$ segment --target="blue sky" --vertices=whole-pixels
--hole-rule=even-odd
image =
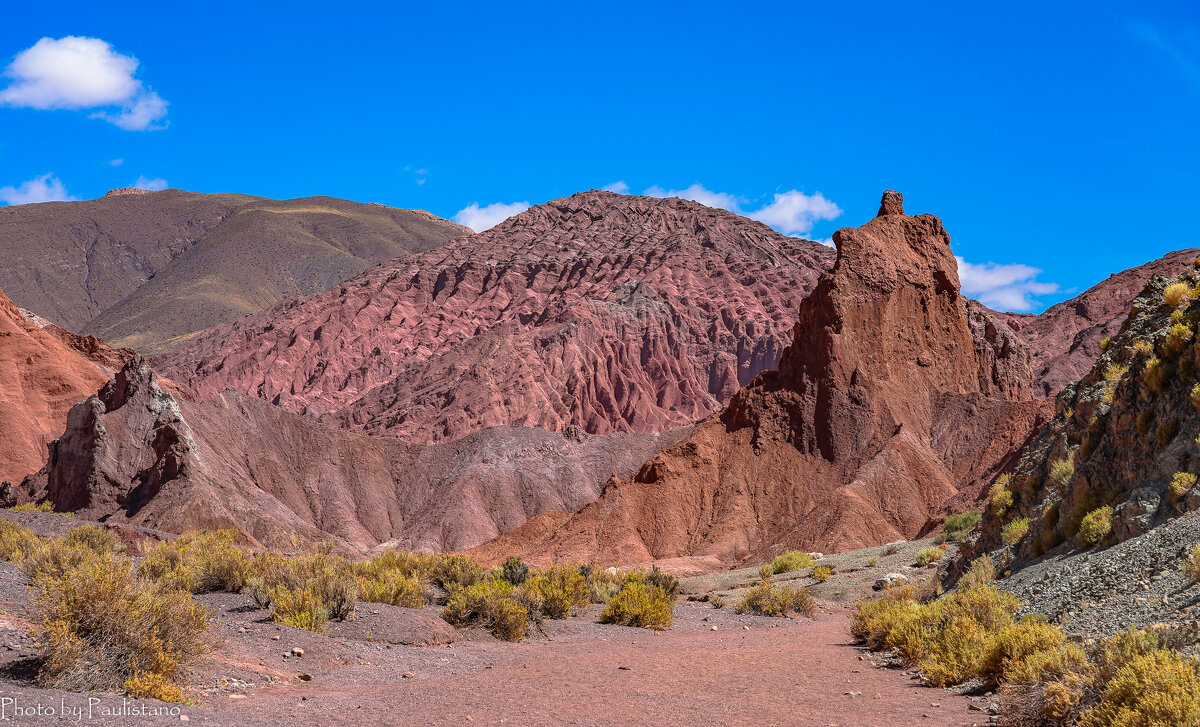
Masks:
[[[874,215],[883,188],[903,190],[909,212],[933,212],[946,220],[969,292],[1000,308],[1038,310],[1115,272],[1182,247],[1200,246],[1200,10],[1193,2],[1090,3],[744,3],[467,4],[399,3],[97,3],[8,4],[0,34],[0,200],[12,203],[47,197],[89,198],[136,183],[206,192],[234,191],[280,198],[327,195],[427,210],[482,226],[510,211],[585,189],[617,184],[633,193],[678,191],[758,217],[787,233],[822,239]]]

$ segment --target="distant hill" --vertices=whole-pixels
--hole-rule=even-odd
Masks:
[[[160,353],[212,326],[266,309],[286,297],[320,292],[361,272],[376,263],[437,246],[471,230],[420,210],[406,210],[323,197],[279,201],[240,194],[204,194],[181,191],[114,190],[104,197],[90,201],[41,203],[0,208],[0,286],[15,303],[66,329],[96,335],[115,346],[130,347],[147,354]]]

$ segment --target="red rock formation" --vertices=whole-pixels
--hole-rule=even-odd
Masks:
[[[60,510],[77,511],[81,517],[174,532],[200,528],[236,528],[251,542],[284,547],[294,534],[314,540],[332,537],[346,547],[362,551],[386,541],[402,547],[438,550],[467,548],[514,528],[544,510],[576,509],[597,496],[606,478],[627,475],[653,453],[677,440],[682,432],[657,435],[619,434],[593,437],[574,431],[563,434],[516,427],[493,428],[456,441],[423,446],[336,430],[254,398],[231,394],[197,403],[173,390],[173,383],[159,378],[140,356],[135,358],[95,395],[71,409],[65,432],[50,445],[47,465],[22,485],[26,497],[49,500]]]
[[[45,462],[47,443],[63,429],[70,407],[96,390],[109,376],[111,367],[122,363],[122,353],[108,348],[93,338],[74,336],[20,310],[0,292],[0,480],[18,482]]]
[[[786,547],[839,551],[914,536],[935,508],[958,491],[958,485],[985,477],[1027,438],[1041,405],[1031,385],[1030,353],[1013,333],[959,294],[957,267],[942,222],[932,215],[905,216],[898,193],[887,193],[878,217],[861,227],[835,232],[838,260],[800,307],[793,344],[783,354],[778,371],[763,372],[734,398],[724,412],[705,421],[686,440],[648,461],[633,478],[609,483],[602,497],[566,520],[549,513],[475,551],[486,560],[516,552],[537,561],[575,559],[630,563],[686,556],[729,564]]]
[[[164,373],[206,397],[230,389],[274,401],[287,409],[321,416],[356,430],[424,441],[455,438],[491,425],[521,425],[560,430],[574,424],[592,432],[657,432],[689,424],[715,411],[758,372],[773,368],[790,338],[796,307],[834,256],[826,246],[779,235],[763,225],[688,201],[587,192],[538,206],[482,234],[454,240],[439,248],[381,265],[322,294],[284,302],[256,316],[218,327],[157,360]]]

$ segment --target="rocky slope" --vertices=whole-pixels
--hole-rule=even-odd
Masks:
[[[366,269],[375,263],[436,246],[470,230],[419,210],[402,210],[323,197],[278,201],[238,194],[201,194],[170,190],[137,194],[112,194],[95,200],[0,207],[0,253],[7,263],[0,269],[0,286],[16,303],[69,330],[93,334],[117,346],[132,347],[146,353],[161,352],[205,328],[267,308],[287,296],[319,292]]]
[[[992,489],[982,524],[963,547],[950,581],[975,557],[990,553],[1002,570],[1013,574],[998,585],[1020,595],[1030,609],[1048,615],[1072,631],[1097,636],[1112,634],[1132,624],[1141,627],[1160,622],[1184,622],[1196,617],[1194,581],[1180,572],[1192,546],[1200,541],[1200,489],[1194,486],[1200,462],[1197,433],[1200,429],[1200,385],[1196,384],[1200,350],[1195,338],[1200,306],[1195,301],[1200,269],[1192,266],[1175,279],[1153,276],[1133,302],[1131,312],[1088,374],[1059,394],[1055,418],[1041,430]]]
[[[958,486],[987,476],[1028,437],[1040,409],[1027,348],[1010,330],[960,294],[957,267],[942,222],[931,215],[906,216],[898,193],[888,192],[877,217],[861,227],[836,232],[837,262],[800,306],[792,344],[782,355],[778,371],[764,371],[736,396],[724,411],[700,424],[689,438],[647,462],[633,478],[610,482],[601,498],[571,517],[549,513],[474,551],[487,560],[514,551],[537,561],[575,559],[622,564],[685,556],[717,565],[733,563],[785,547],[840,550],[914,537],[934,509],[958,492]]]
[[[18,482],[26,475],[38,469],[46,460],[46,446],[64,427],[70,407],[95,391],[111,375],[112,367],[123,365],[125,353],[109,349],[94,338],[74,336],[16,307],[4,294],[0,292],[0,481]]]
[[[1088,372],[1101,353],[1101,340],[1117,333],[1128,314],[1130,304],[1154,275],[1173,277],[1185,270],[1200,253],[1200,249],[1191,248],[1172,252],[1163,257],[1112,275],[1074,298],[1055,305],[1036,315],[989,312],[992,316],[1008,324],[1033,352],[1037,385],[1046,396],[1053,395]]]
[[[229,389],[275,402],[287,409],[325,418],[355,430],[425,441],[455,438],[490,425],[525,425],[560,431],[573,424],[595,434],[616,431],[655,432],[688,425],[714,411],[760,371],[774,368],[789,341],[796,307],[834,256],[826,246],[780,235],[761,224],[685,200],[630,197],[603,192],[586,192],[535,207],[482,234],[455,240],[439,248],[381,265],[322,294],[286,301],[258,315],[218,327],[157,360],[164,373],[207,397]]]
[[[95,395],[71,408],[64,433],[50,444],[47,465],[22,483],[21,499],[48,499],[57,509],[77,512],[82,517],[173,532],[204,528],[236,528],[252,543],[285,547],[294,535],[313,541],[331,537],[345,548],[363,551],[384,542],[410,549],[453,550],[470,547],[514,528],[544,510],[575,509],[596,497],[606,478],[630,473],[645,459],[683,434],[589,436],[573,430],[566,435],[525,428],[492,428],[455,441],[423,446],[336,430],[251,397],[231,393],[203,402],[193,402],[136,356]]]

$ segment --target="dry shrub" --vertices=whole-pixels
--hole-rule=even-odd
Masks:
[[[57,573],[41,572],[34,578],[35,605],[42,622],[43,661],[37,677],[41,686],[79,691],[101,690],[105,691],[124,690],[129,694],[179,701],[183,696],[179,686],[187,677],[187,666],[210,647],[203,636],[207,626],[207,612],[192,601],[191,595],[136,578],[128,559],[108,553],[92,555],[73,569]]]
[[[771,565],[773,574],[780,574],[808,568],[814,566],[814,560],[808,553],[801,551],[788,551],[778,556],[773,560]]]
[[[1012,505],[1014,501],[1013,493],[1007,488],[1007,480],[1002,481],[998,480],[991,487],[989,491],[989,506],[993,514],[997,517],[1002,517]]]
[[[1163,299],[1170,308],[1177,309],[1181,304],[1189,301],[1195,297],[1196,291],[1188,284],[1184,282],[1176,282],[1168,285],[1164,290],[1163,295]]]
[[[591,591],[578,566],[566,565],[558,565],[539,571],[525,580],[522,590],[532,613],[554,619],[561,619],[570,616],[574,609],[588,605],[590,601]]]
[[[1024,517],[1013,520],[1002,527],[1001,533],[1002,541],[1007,545],[1011,546],[1016,544],[1022,540],[1028,532],[1030,521],[1029,517]]]
[[[995,580],[997,575],[996,568],[993,558],[987,553],[973,560],[967,571],[959,580],[958,587],[966,589],[983,587]]]
[[[65,542],[69,545],[83,547],[98,553],[115,553],[122,554],[127,550],[124,543],[116,532],[105,527],[93,525],[80,525],[70,530],[65,537]]]
[[[1079,721],[1080,727],[1133,727],[1165,725],[1200,725],[1200,682],[1195,661],[1172,652],[1159,650],[1134,656],[1107,681],[1097,704],[1084,712]]]
[[[946,518],[937,539],[939,543],[943,542],[960,540],[974,528],[980,521],[982,517],[980,511],[972,510],[962,513],[952,515]]]
[[[940,560],[944,556],[945,551],[938,547],[927,547],[919,550],[916,555],[916,564],[921,567],[927,566]]]
[[[408,608],[421,608],[426,604],[427,598],[424,584],[416,577],[407,575],[395,570],[386,570],[374,576],[359,575],[356,579],[359,599],[366,602],[379,603]]]
[[[272,619],[275,623],[318,633],[325,633],[330,617],[330,612],[317,588],[310,583],[295,587],[280,585],[269,588],[270,607]]]
[[[244,551],[235,544],[239,534],[233,530],[188,532],[171,541],[158,544],[149,550],[139,569],[141,575],[155,580],[167,586],[196,593],[213,592],[239,592],[244,588],[250,575],[251,561]]]
[[[774,617],[786,617],[793,612],[812,618],[816,612],[816,601],[809,590],[794,584],[776,584],[764,578],[747,590],[735,607],[738,613]]]
[[[589,589],[589,600],[593,603],[606,604],[618,593],[629,578],[629,573],[615,568],[599,569],[592,567],[586,579]]]
[[[1112,532],[1113,508],[1107,505],[1091,511],[1081,519],[1077,536],[1082,544],[1089,547],[1098,544]]]
[[[1195,485],[1197,481],[1197,475],[1185,472],[1176,472],[1169,486],[1169,493],[1172,499],[1177,500],[1182,499]]]
[[[1165,364],[1157,357],[1152,357],[1146,361],[1143,372],[1144,380],[1150,390],[1158,395],[1162,393],[1167,374]]]
[[[1182,569],[1193,581],[1200,582],[1200,543],[1191,548],[1188,559],[1183,564]]]
[[[522,585],[528,577],[530,572],[529,566],[516,556],[509,556],[505,561],[501,569],[501,577],[511,585],[516,586]]]
[[[457,626],[476,624],[490,629],[498,638],[515,642],[524,638],[528,627],[528,615],[526,607],[513,598],[513,588],[508,583],[498,580],[481,581],[465,586],[454,586],[441,615],[447,622]]]
[[[630,580],[610,601],[600,616],[600,623],[621,625],[658,630],[666,629],[674,622],[673,610],[675,603],[675,597],[659,586],[640,580]]]
[[[1194,336],[1194,330],[1188,325],[1181,322],[1176,322],[1171,325],[1163,340],[1163,346],[1164,354],[1170,357],[1177,356],[1192,340]]]
[[[814,567],[811,576],[818,582],[824,582],[828,580],[834,572],[832,566],[828,565],[819,565]]]
[[[260,608],[271,608],[274,618],[275,610],[274,600],[277,593],[286,593],[289,600],[285,605],[284,614],[301,608],[307,595],[301,595],[302,590],[318,599],[327,619],[344,620],[353,614],[358,596],[358,586],[354,569],[343,558],[319,551],[303,556],[288,559],[271,552],[260,553],[250,562],[247,590]]]
[[[1073,456],[1068,456],[1063,458],[1057,459],[1050,463],[1049,470],[1048,482],[1055,490],[1060,492],[1069,482],[1074,475],[1075,465]]]
[[[429,568],[429,578],[437,585],[448,591],[455,587],[463,587],[475,585],[484,579],[484,574],[480,566],[468,557],[460,554],[433,556]]]

